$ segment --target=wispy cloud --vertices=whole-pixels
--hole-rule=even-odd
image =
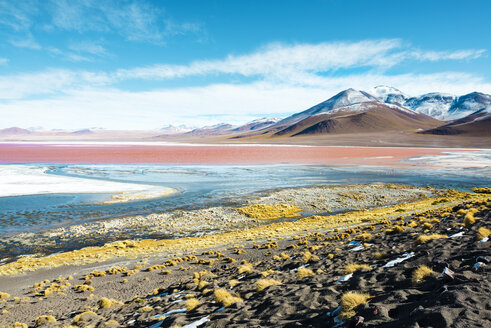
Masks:
[[[92,41],[83,41],[79,42],[73,42],[67,47],[71,50],[80,53],[85,53],[101,57],[104,57],[109,55],[109,53],[106,48],[101,45],[100,43]]]
[[[364,67],[372,69],[387,69],[408,60],[430,61],[447,60],[474,59],[484,54],[486,50],[460,50],[453,52],[415,51],[404,45],[399,39],[391,39],[387,40],[371,40],[356,42],[342,42],[292,45],[276,44],[269,45],[251,54],[236,56],[230,56],[221,60],[196,61],[186,65],[157,65],[139,68],[118,70],[114,75],[118,79],[169,79],[212,74],[237,74],[248,77],[253,76],[261,76],[267,79],[287,79],[293,83],[299,83],[316,84],[319,79],[318,73],[329,73],[337,70]]]
[[[0,0],[0,25],[6,26],[11,29],[15,31],[25,31],[29,30],[33,23],[32,17],[37,14],[36,3],[38,1],[32,0],[20,1]]]
[[[165,41],[166,38],[172,35],[199,31],[200,26],[195,23],[188,22],[178,23],[172,20],[161,8],[154,6],[150,3],[142,1],[119,1],[109,0],[105,1],[85,0],[79,1],[57,0],[53,0],[52,21],[52,25],[56,28],[69,31],[75,31],[81,33],[94,31],[119,34],[128,40],[135,41],[147,41],[160,43]]]
[[[168,124],[186,124],[197,125],[218,123],[226,114],[231,123],[241,123],[245,120],[268,114],[282,116],[304,109],[328,98],[341,90],[351,87],[366,90],[376,85],[383,84],[394,86],[412,96],[433,91],[461,94],[476,91],[491,93],[491,83],[478,75],[459,72],[437,72],[424,74],[400,73],[391,73],[390,69],[406,61],[422,62],[471,60],[484,55],[485,51],[468,49],[444,52],[427,51],[416,49],[399,40],[366,40],[358,42],[343,42],[287,45],[283,44],[271,44],[251,53],[242,55],[231,55],[221,59],[195,61],[185,65],[172,65],[166,64],[107,72],[103,71],[92,72],[54,69],[36,73],[5,76],[0,76],[0,97],[5,100],[0,106],[3,124],[11,125],[21,117],[25,126],[38,125],[41,120],[46,127],[78,128],[97,125],[103,122],[109,128],[154,128]],[[234,76],[234,83],[213,83],[192,87],[170,88],[153,87],[143,91],[129,91],[118,88],[120,82],[138,79],[145,80],[171,80],[186,77],[208,76],[213,78],[219,75]],[[74,46],[73,51],[79,50],[81,54],[104,54],[104,49],[96,45],[80,44],[80,49]],[[40,113],[57,119],[51,120],[39,117]],[[244,78],[236,80],[236,75]]]
[[[9,61],[9,59],[0,57],[0,65],[6,65]]]

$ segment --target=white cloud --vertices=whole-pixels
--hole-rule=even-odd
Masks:
[[[0,57],[0,65],[6,65],[9,61],[9,59]]]
[[[83,41],[79,42],[74,42],[68,46],[69,49],[76,52],[83,53],[87,53],[93,55],[102,57],[107,56],[109,55],[108,51],[99,43],[92,41]]]
[[[278,79],[282,81],[288,80],[292,83],[302,83],[316,85],[319,79],[318,73],[332,72],[341,69],[348,69],[361,67],[385,70],[402,62],[413,59],[425,61],[476,59],[484,54],[485,50],[460,50],[452,52],[414,51],[406,46],[398,39],[391,39],[387,40],[371,40],[355,42],[337,42],[314,44],[303,44],[291,45],[273,44],[263,48],[251,54],[238,56],[230,56],[221,60],[196,61],[186,65],[157,65],[139,68],[118,70],[113,76],[117,79],[169,79],[203,75],[222,74],[237,74],[248,77],[255,76],[260,76],[267,80]]]
[[[128,40],[137,41],[147,41],[160,43],[164,41],[166,37],[173,35],[199,31],[201,27],[194,23],[185,22],[181,23],[177,23],[167,16],[164,11],[148,2],[140,1],[119,1],[109,0],[105,1],[85,0],[81,1],[53,0],[52,21],[53,26],[60,29],[82,33],[93,31],[99,32],[110,33],[116,32]]]
[[[418,51],[398,40],[366,40],[368,41],[289,45],[273,44],[246,55],[232,55],[223,59],[195,61],[187,65],[163,65],[106,72],[94,72],[53,69],[37,73],[0,76],[0,97],[5,100],[0,106],[2,125],[43,126],[47,128],[82,128],[90,126],[103,126],[108,128],[139,129],[157,128],[169,124],[201,125],[218,123],[225,120],[231,123],[239,123],[266,115],[284,116],[307,108],[330,97],[341,90],[352,87],[363,91],[380,84],[393,86],[410,95],[436,91],[460,94],[476,91],[491,93],[491,83],[477,75],[459,72],[439,72],[428,74],[389,74],[387,69],[404,61],[427,61],[472,59],[483,55],[483,50],[459,50],[451,52]],[[116,89],[119,82],[135,79],[150,80],[169,80],[185,77],[221,75],[245,76],[249,82],[219,83],[193,87],[169,88],[156,88],[138,92]],[[87,53],[104,51],[104,49],[85,47]],[[58,49],[52,49],[54,53],[62,51]],[[342,69],[342,74],[336,74]]]
[[[440,73],[424,75],[407,74],[394,76],[367,74],[325,78],[323,85],[317,87],[259,82],[238,85],[224,84],[217,84],[200,87],[194,87],[137,92],[124,91],[112,88],[81,88],[66,89],[64,93],[47,99],[27,100],[16,100],[0,105],[3,126],[21,125],[26,127],[42,125],[46,128],[66,128],[77,129],[93,126],[102,126],[117,129],[147,129],[158,128],[168,124],[183,124],[197,126],[215,124],[225,121],[230,123],[239,124],[265,115],[284,116],[306,109],[332,96],[341,90],[350,87],[366,90],[375,85],[382,84],[392,85],[409,94],[419,94],[431,91],[437,91],[461,94],[477,90],[491,93],[491,84],[471,75],[458,73]]]

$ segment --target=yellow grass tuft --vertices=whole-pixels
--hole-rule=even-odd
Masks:
[[[313,254],[308,251],[304,251],[306,252],[302,253],[303,257],[303,262],[305,263],[319,261],[320,258],[316,255]]]
[[[80,292],[94,291],[95,290],[94,287],[86,285],[75,285],[73,288],[75,291]]]
[[[233,279],[228,282],[230,287],[234,287],[239,284],[240,284],[240,281],[235,279]]]
[[[422,244],[428,242],[429,240],[436,239],[444,239],[449,237],[447,235],[437,234],[431,234],[429,235],[419,235],[416,240],[417,245],[418,244]]]
[[[48,323],[52,323],[57,321],[56,318],[50,315],[40,315],[42,316],[38,316],[35,320],[35,325],[36,327],[44,325]]]
[[[394,225],[394,226],[386,230],[386,234],[394,234],[403,232],[406,229],[403,227],[398,225]]]
[[[102,324],[102,327],[106,328],[107,327],[118,327],[120,326],[119,322],[115,321],[117,320],[112,319],[107,321]]]
[[[95,318],[97,318],[99,317],[95,312],[91,311],[87,311],[77,315],[73,318],[73,321],[76,323],[85,322]]]
[[[371,296],[369,294],[365,294],[356,292],[347,292],[341,296],[341,313],[343,317],[348,318],[352,317],[357,313],[353,310],[357,307],[362,304],[366,304]]]
[[[203,289],[210,284],[209,282],[202,280],[198,283],[197,289],[198,287],[198,290],[202,290]]]
[[[16,322],[12,325],[11,324],[11,328],[28,328],[28,325],[24,323]]]
[[[375,252],[375,254],[374,254],[376,259],[379,260],[384,258],[385,256],[385,254],[381,252]]]
[[[372,234],[368,232],[363,232],[365,233],[361,233],[356,236],[356,239],[361,239],[363,241],[367,241],[371,240],[373,236],[372,235]]]
[[[425,229],[431,229],[433,228],[433,224],[426,222],[427,223],[423,223],[422,228]]]
[[[0,292],[0,299],[6,299],[10,297],[10,294],[2,292]]]
[[[407,225],[407,227],[413,228],[417,226],[419,224],[415,221],[410,221]]]
[[[297,275],[298,279],[303,279],[304,277],[311,276],[315,275],[315,274],[311,269],[305,268],[299,268],[297,272]]]
[[[261,277],[265,278],[266,277],[270,275],[275,273],[277,271],[271,270],[273,269],[268,269],[268,270],[261,272]]]
[[[464,218],[464,222],[465,226],[469,226],[473,225],[476,221],[475,216],[474,218],[474,213],[471,212],[467,212]]]
[[[424,279],[426,277],[431,275],[431,274],[435,272],[430,268],[425,265],[420,265],[414,272],[413,270],[412,279],[413,284],[417,284],[421,283]]]
[[[231,294],[226,290],[222,288],[219,288],[214,290],[214,294],[216,302],[222,303],[224,307],[228,307],[233,304],[238,302],[242,302],[243,301],[240,297],[234,296]]]
[[[275,205],[269,204],[258,204],[254,205],[243,207],[237,209],[238,212],[245,215],[249,217],[265,220],[272,219],[276,219],[290,217],[296,217],[300,215],[297,213],[303,210],[299,207],[295,206],[286,204],[279,204]]]
[[[484,227],[480,227],[477,231],[477,239],[480,240],[487,237],[491,234],[491,230],[488,229]]]
[[[113,299],[109,299],[105,297],[102,297],[97,303],[100,308],[109,308],[113,306],[114,305],[122,305],[124,304],[118,301]]]
[[[190,298],[185,301],[185,306],[187,311],[191,311],[197,307],[200,303],[198,299],[194,298]]]
[[[274,279],[259,279],[256,284],[257,290],[259,292],[263,291],[266,288],[273,285],[278,285],[283,284],[279,281]]]
[[[346,266],[343,273],[348,274],[353,273],[360,270],[365,270],[369,271],[372,269],[369,265],[365,264],[361,264],[354,263],[346,265]]]
[[[238,267],[238,274],[247,273],[247,274],[251,274],[253,271],[253,264],[249,263],[246,262]]]
[[[140,313],[149,312],[153,310],[153,307],[150,306],[146,306],[139,309],[139,311]]]

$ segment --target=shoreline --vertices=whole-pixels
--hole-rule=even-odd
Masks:
[[[476,278],[483,279],[482,273],[469,271],[474,263],[476,251],[486,250],[486,244],[475,239],[476,228],[489,224],[489,195],[448,191],[426,199],[368,210],[360,210],[328,217],[318,216],[303,218],[295,222],[274,222],[266,226],[215,235],[164,241],[149,240],[113,242],[102,247],[94,247],[68,253],[56,254],[39,260],[26,258],[16,264],[18,270],[11,271],[14,275],[0,276],[0,291],[12,293],[0,307],[7,311],[0,315],[0,327],[18,321],[34,327],[34,319],[42,315],[52,315],[57,321],[45,327],[61,327],[69,324],[102,326],[111,319],[124,326],[137,327],[149,327],[158,323],[163,327],[182,326],[208,317],[213,328],[230,324],[239,327],[266,325],[284,326],[301,319],[305,325],[321,326],[335,317],[325,314],[335,310],[342,294],[348,291],[370,292],[373,297],[368,303],[386,308],[391,316],[369,316],[360,307],[353,310],[367,320],[402,320],[398,323],[408,321],[402,314],[410,312],[420,304],[416,296],[410,296],[414,305],[406,312],[409,302],[396,298],[406,294],[394,294],[394,288],[403,290],[410,295],[425,295],[441,285],[441,273],[414,288],[410,286],[410,275],[422,262],[441,272],[439,261],[449,258],[451,252],[460,252],[447,261],[455,272],[459,282]],[[213,296],[220,287],[241,298],[236,305],[223,305]],[[428,246],[413,243],[417,236],[443,232],[447,235],[464,236],[428,242]],[[350,263],[367,263],[370,267],[356,272],[343,282],[344,267]],[[489,292],[484,279],[478,292],[463,289],[466,295],[480,301]],[[189,298],[199,299],[197,309],[174,314],[161,315],[182,308]],[[392,260],[400,258],[404,252],[413,252],[415,256],[392,268],[384,268]],[[475,224],[463,227],[463,217],[472,211],[478,220]],[[104,297],[120,302],[106,308],[97,304]],[[260,280],[265,282],[278,281],[263,291],[255,290]],[[80,323],[76,317],[89,311],[95,313],[94,317]],[[77,292],[73,289],[78,285],[91,286],[93,291]],[[425,302],[427,310],[439,312],[439,308]],[[265,315],[254,316],[255,307],[261,308]],[[386,232],[402,225],[402,232],[393,233]],[[482,320],[490,320],[484,314],[485,309],[479,309]],[[28,286],[42,280],[46,282],[33,288]],[[464,262],[464,267],[457,266],[456,257]],[[287,313],[299,313],[301,317],[290,317]],[[348,324],[351,317],[339,317]],[[471,320],[468,314],[458,320]],[[287,311],[282,317],[276,316],[278,312]],[[307,299],[311,299],[315,302],[310,307]],[[384,255],[375,258],[376,251]],[[468,304],[456,303],[458,308]],[[62,264],[71,257],[73,261]],[[36,267],[30,266],[38,261]]]

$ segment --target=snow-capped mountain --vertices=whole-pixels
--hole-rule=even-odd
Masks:
[[[448,94],[435,92],[426,94],[416,97],[412,97],[406,100],[403,105],[416,111],[439,119],[447,119],[448,112],[454,101],[455,96]]]
[[[218,135],[226,133],[231,131],[235,126],[229,124],[223,123],[222,123],[210,126],[206,126],[201,128],[194,129],[190,131],[185,133],[185,134],[192,135]]]
[[[405,94],[396,88],[388,86],[381,85],[373,88],[368,92],[373,95],[382,102],[394,104],[398,104],[403,105],[408,98]]]
[[[170,134],[174,134],[187,132],[192,130],[192,128],[190,128],[184,125],[175,126],[173,125],[167,125],[169,126],[165,126],[159,130]]]
[[[280,118],[269,118],[265,117],[263,118],[259,118],[245,124],[234,129],[232,130],[235,131],[253,131],[265,128],[270,126],[280,121],[282,119]]]
[[[473,92],[456,98],[455,98],[451,106],[448,111],[448,119],[456,119],[464,117],[491,105],[491,95],[485,94],[478,92]]]
[[[379,102],[379,100],[374,96],[366,92],[357,90],[350,88],[339,93],[325,101],[306,110],[302,112],[295,114],[280,121],[275,125],[288,125],[293,124],[311,116],[314,115],[328,112],[335,109],[359,103],[372,102]]]
[[[398,104],[423,114],[428,115],[441,120],[454,120],[459,119],[485,107],[491,105],[491,95],[475,92],[460,96],[437,92],[429,93],[413,97],[408,97],[402,92],[396,88],[385,86],[378,86],[371,89],[369,93],[373,94],[377,99],[385,103]]]
[[[481,137],[491,137],[491,106],[488,106],[461,118],[436,128],[425,131],[421,133],[427,134],[446,135],[461,135]]]

